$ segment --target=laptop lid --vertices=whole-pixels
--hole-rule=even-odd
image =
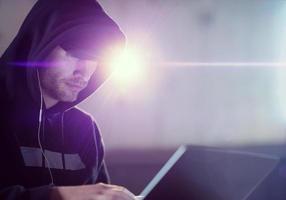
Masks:
[[[275,182],[280,178],[280,185],[285,182],[285,178],[281,177],[279,173],[273,173],[274,171],[278,172],[281,168],[281,163],[278,157],[262,154],[231,150],[222,148],[216,148],[197,146],[181,146],[172,156],[142,192],[140,195],[145,196],[144,200],[172,200],[176,199],[183,200],[199,200],[203,199],[220,200],[264,200],[265,195],[259,195],[263,191],[268,190],[267,194],[270,193],[268,187],[274,183],[266,183],[268,179]],[[275,199],[279,198],[283,194],[279,194]],[[286,194],[286,184],[285,186],[285,196]],[[275,178],[268,178],[274,176]]]

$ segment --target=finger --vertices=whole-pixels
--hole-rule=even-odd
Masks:
[[[137,200],[134,194],[132,193],[124,187],[116,185],[107,184],[101,183],[96,184],[97,187],[101,193],[102,194],[113,196],[112,200],[113,199],[117,199],[117,198],[121,200]],[[98,192],[97,194],[99,194]]]
[[[115,195],[120,195],[118,196],[123,197],[127,200],[137,200],[136,196],[128,190],[125,188],[120,186],[116,186],[118,187],[115,187],[113,191],[117,194]]]

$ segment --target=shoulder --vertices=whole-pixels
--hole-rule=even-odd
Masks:
[[[89,118],[89,120],[93,119],[91,115],[87,112],[82,109],[81,109],[78,107],[72,107],[72,108],[66,111],[65,114],[66,115],[70,116],[71,117],[77,117],[88,120]]]
[[[78,107],[73,107],[65,112],[65,117],[70,123],[74,125],[77,124],[83,127],[83,126],[88,127],[92,126],[92,125],[97,127],[95,120],[92,116],[92,115],[87,112],[83,110]]]
[[[102,137],[101,136],[100,131],[95,120],[92,116],[92,115],[83,110],[78,107],[74,107],[65,112],[65,120],[68,125],[74,127],[72,128],[80,130],[82,137],[91,139],[91,137],[95,139],[97,142],[95,143],[99,143],[102,141]]]

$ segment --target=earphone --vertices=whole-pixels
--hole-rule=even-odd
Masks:
[[[43,96],[41,84],[40,79],[39,72],[37,68],[37,77],[38,83],[40,94],[40,106],[38,122],[38,127],[37,136],[39,147],[40,145],[41,152],[44,158],[47,163],[50,176],[51,180],[51,184],[54,184],[54,179],[51,171],[50,164],[50,163],[45,154],[42,146],[40,137],[41,127],[42,120],[43,104]]]

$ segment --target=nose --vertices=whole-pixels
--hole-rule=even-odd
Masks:
[[[84,60],[77,60],[76,65],[76,67],[74,73],[75,76],[80,75],[85,81],[89,81],[89,80],[91,76],[95,70],[96,66],[92,66],[88,61]]]

